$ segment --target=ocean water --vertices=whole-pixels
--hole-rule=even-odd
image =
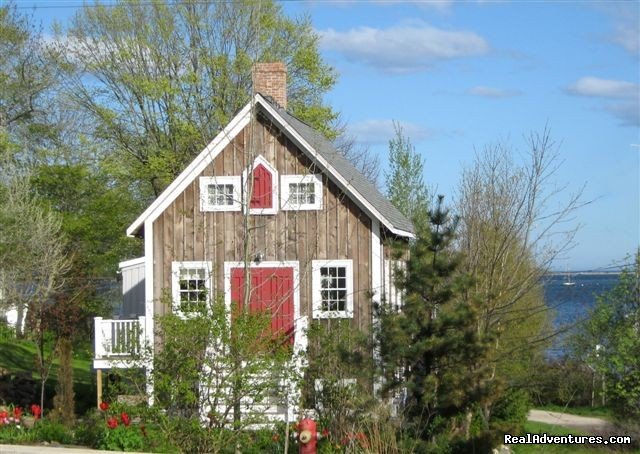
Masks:
[[[597,296],[613,288],[618,282],[620,274],[614,273],[599,274],[595,273],[578,273],[570,274],[570,280],[576,284],[571,286],[564,285],[567,278],[566,273],[553,273],[545,276],[544,285],[545,302],[552,311],[554,328],[574,327],[587,317],[596,300]],[[548,356],[553,357],[561,356],[564,351],[563,344],[563,336],[559,336],[555,341],[553,347],[548,350]]]

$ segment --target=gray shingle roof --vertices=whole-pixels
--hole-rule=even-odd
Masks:
[[[393,228],[407,232],[414,233],[414,228],[411,222],[385,197],[378,190],[361,172],[356,169],[352,163],[336,150],[332,143],[326,139],[323,135],[305,123],[295,117],[269,99],[265,98],[269,104],[282,118],[292,128],[321,156],[348,182],[348,189],[357,193],[366,200],[391,224]]]

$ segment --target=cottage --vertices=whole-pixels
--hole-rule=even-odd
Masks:
[[[306,345],[306,327],[309,320],[336,318],[350,319],[354,329],[367,330],[372,324],[372,300],[394,299],[388,240],[408,241],[413,235],[413,226],[376,188],[318,132],[286,111],[286,68],[280,63],[257,64],[254,71],[254,97],[146,210],[127,228],[127,235],[144,238],[144,257],[122,263],[124,303],[118,320],[96,319],[96,351],[94,367],[99,370],[117,366],[128,367],[126,340],[142,335],[153,342],[154,316],[170,310],[186,316],[209,295],[223,295],[226,305],[239,298],[245,277],[245,265],[251,268],[252,306],[271,309],[273,326],[290,334],[294,348],[304,352]],[[161,302],[161,295],[171,294],[172,303],[169,307]]]

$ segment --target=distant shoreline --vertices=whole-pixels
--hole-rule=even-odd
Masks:
[[[617,271],[551,271],[545,274],[550,276],[571,274],[572,276],[587,275],[619,275],[623,271],[619,270]]]

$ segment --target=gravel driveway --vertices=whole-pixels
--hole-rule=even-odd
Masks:
[[[609,434],[615,432],[615,426],[610,422],[600,418],[594,417],[586,417],[563,413],[544,410],[530,410],[528,416],[528,420],[538,422],[562,426],[567,428],[574,429],[582,433],[590,435],[596,435]]]

